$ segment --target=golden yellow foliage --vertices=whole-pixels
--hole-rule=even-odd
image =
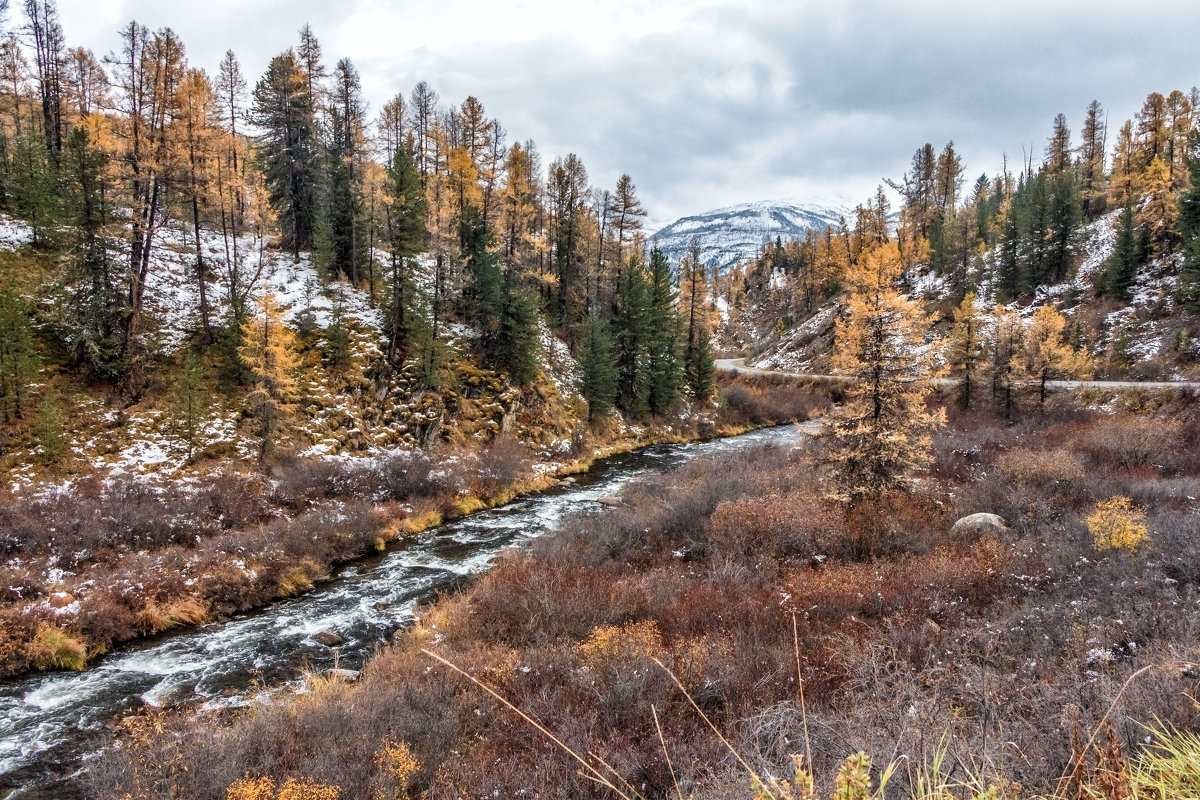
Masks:
[[[271,778],[265,777],[253,778],[247,777],[238,780],[228,787],[225,800],[275,800],[276,794],[276,784]]]
[[[603,626],[595,628],[588,640],[578,645],[578,651],[581,657],[590,668],[595,669],[609,663],[625,660],[636,657],[653,657],[661,651],[661,633],[655,621],[644,621],[619,627],[613,626]]]
[[[380,767],[386,781],[389,785],[387,789],[376,789],[372,795],[372,800],[407,800],[410,796],[408,789],[409,783],[421,767],[407,743],[403,741],[398,742],[389,738],[384,740],[382,749],[376,754],[375,761]]]
[[[928,411],[924,402],[932,387],[930,379],[936,375],[932,348],[925,346],[924,337],[930,327],[926,316],[916,303],[903,297],[895,285],[902,267],[896,243],[890,242],[863,253],[855,267],[845,277],[852,291],[846,302],[847,314],[837,322],[831,367],[834,373],[850,379],[844,403],[827,414],[821,435],[826,443],[826,462],[832,467],[835,497],[852,502],[860,498],[905,488],[911,474],[927,466],[932,459],[930,431],[944,423],[944,410]]]
[[[339,800],[340,788],[334,785],[324,784],[308,778],[295,779],[290,777],[280,788],[270,777],[252,778],[248,776],[235,782],[227,788],[226,800]]]
[[[1130,498],[1123,496],[1115,496],[1098,503],[1095,510],[1088,518],[1086,523],[1097,551],[1120,550],[1131,554],[1137,551],[1142,544],[1148,540],[1148,531],[1145,522],[1146,515],[1144,510],[1134,507]]]
[[[276,800],[338,800],[340,793],[340,788],[334,785],[324,784],[308,778],[295,779],[289,778],[280,789]]]

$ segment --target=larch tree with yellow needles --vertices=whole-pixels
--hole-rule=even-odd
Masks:
[[[932,350],[923,342],[929,325],[925,314],[914,301],[904,298],[895,286],[903,266],[896,243],[888,242],[863,253],[845,277],[849,292],[844,316],[837,322],[831,367],[834,373],[849,379],[844,401],[826,416],[821,436],[833,484],[833,495],[853,506],[860,499],[906,489],[910,476],[927,466],[931,459],[930,431],[944,423],[944,410],[929,411],[925,404],[936,373]]]

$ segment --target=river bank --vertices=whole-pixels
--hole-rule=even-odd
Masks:
[[[795,437],[794,427],[789,426],[701,444],[661,445],[605,458],[570,482],[519,499],[505,506],[469,515],[389,547],[385,553],[349,565],[312,591],[231,620],[174,632],[115,651],[86,672],[63,672],[8,682],[0,688],[0,788],[21,789],[20,798],[89,796],[61,776],[78,768],[123,710],[170,706],[185,714],[202,716],[255,701],[271,687],[287,685],[336,666],[358,669],[381,644],[414,620],[414,608],[483,570],[500,549],[530,541],[579,508],[599,508],[595,499],[617,494],[622,486],[648,473],[673,468],[701,453]],[[334,633],[341,641],[337,647],[322,646],[312,637],[321,632]]]
[[[131,479],[111,484],[99,477],[77,481],[69,491],[15,498],[0,510],[0,546],[7,555],[0,572],[0,678],[35,670],[82,669],[117,645],[178,628],[204,624],[303,593],[331,577],[335,568],[440,524],[550,486],[589,467],[596,459],[657,443],[701,440],[805,417],[823,401],[778,382],[733,377],[721,385],[722,402],[706,413],[687,412],[652,424],[597,427],[550,462],[538,462],[518,440],[503,436],[475,450],[437,452],[399,451],[368,458],[295,460],[275,466],[269,474],[222,464],[165,489]]]

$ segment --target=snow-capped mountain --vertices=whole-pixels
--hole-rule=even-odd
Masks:
[[[809,228],[821,231],[828,225],[837,225],[842,212],[831,207],[780,201],[761,201],[722,208],[681,218],[658,231],[652,238],[674,267],[685,254],[693,238],[698,241],[704,262],[725,272],[737,262],[755,257],[764,242],[780,237],[783,241],[803,237]]]

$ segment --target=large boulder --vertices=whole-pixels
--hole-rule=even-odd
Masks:
[[[951,538],[960,539],[976,539],[989,534],[997,536],[1010,533],[1006,520],[998,515],[990,513],[976,513],[958,519],[952,526],[950,530]]]

